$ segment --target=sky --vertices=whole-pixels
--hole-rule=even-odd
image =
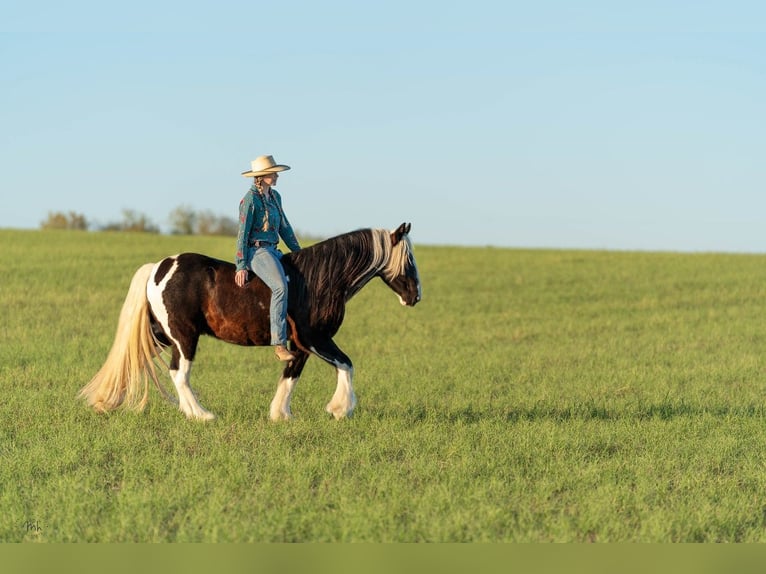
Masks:
[[[95,226],[120,221],[126,208],[144,215],[167,231],[170,213],[180,206],[234,218],[251,182],[240,175],[256,156],[267,154],[292,167],[278,181],[286,213],[298,234],[324,237],[363,227],[392,228],[411,221],[414,244],[531,248],[743,252],[766,253],[766,33],[766,3],[761,1],[475,0],[471,2],[435,1],[156,1],[106,2],[14,1],[0,3],[0,228],[37,228],[52,212],[81,213]]]

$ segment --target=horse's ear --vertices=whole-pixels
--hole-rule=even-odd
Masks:
[[[392,234],[392,245],[396,246],[406,234],[408,234],[411,228],[411,224],[407,223],[402,223]]]

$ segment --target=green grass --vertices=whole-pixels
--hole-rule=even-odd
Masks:
[[[765,345],[766,256],[749,255],[594,252],[421,247],[413,235],[425,298],[415,309],[403,308],[380,280],[370,284],[351,303],[337,342],[354,360],[358,408],[352,420],[332,421],[323,410],[336,385],[332,368],[311,358],[292,400],[293,422],[269,423],[268,408],[281,367],[267,349],[242,348],[204,338],[191,377],[201,402],[219,418],[208,424],[190,422],[155,392],[145,413],[116,412],[105,416],[90,412],[75,396],[105,360],[130,278],[139,264],[190,249],[230,260],[234,239],[126,234],[0,230],[0,541],[298,541],[465,542],[766,541],[765,373],[761,353]]]

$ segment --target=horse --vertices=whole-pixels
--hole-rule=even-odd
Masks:
[[[211,420],[216,416],[201,406],[190,385],[190,374],[200,337],[206,335],[237,345],[263,346],[270,345],[269,288],[251,272],[244,287],[235,286],[235,264],[196,253],[181,253],[140,267],[134,274],[120,313],[114,341],[103,366],[79,394],[96,412],[107,412],[121,407],[141,411],[147,405],[150,379],[163,396],[175,403],[188,419]],[[397,295],[402,305],[413,307],[421,300],[421,283],[409,236],[412,224],[404,223],[393,231],[381,229],[361,229],[333,237],[297,251],[284,254],[281,259],[288,281],[288,336],[295,359],[286,363],[277,384],[277,391],[270,405],[269,418],[275,421],[292,419],[290,400],[308,358],[313,354],[337,369],[337,387],[325,410],[336,419],[352,416],[357,403],[352,382],[354,371],[352,360],[332,341],[343,321],[347,302],[373,278],[378,277]],[[178,397],[177,401],[164,388],[159,379],[157,359],[168,369]],[[161,356],[169,348],[170,364]]]

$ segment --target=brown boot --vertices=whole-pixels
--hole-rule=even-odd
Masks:
[[[286,347],[285,345],[276,345],[275,348],[275,353],[277,357],[280,361],[286,362],[291,361],[296,359],[296,356],[291,353]]]

